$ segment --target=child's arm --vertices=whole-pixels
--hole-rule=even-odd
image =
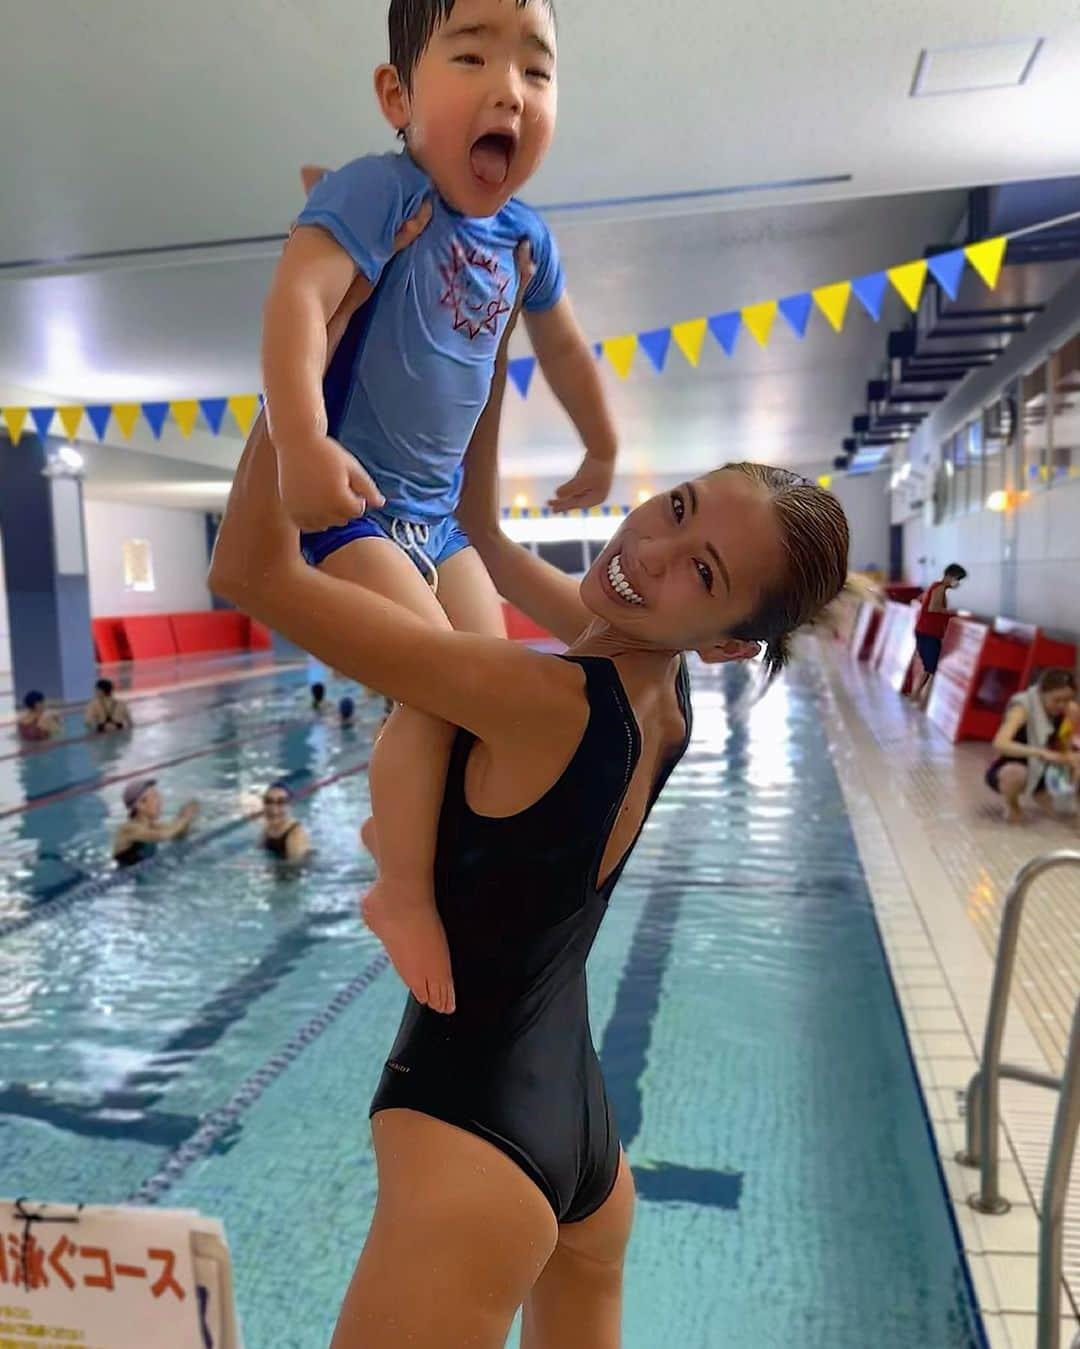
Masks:
[[[270,432],[277,451],[282,498],[286,511],[298,528],[316,530],[345,523],[363,513],[366,502],[382,503],[378,489],[356,459],[327,435],[327,418],[323,395],[323,377],[327,362],[327,327],[351,287],[356,286],[353,296],[361,304],[371,297],[371,283],[359,278],[353,260],[326,232],[316,227],[300,227],[293,233],[278,264],[265,307],[262,358]]]
[[[526,311],[525,322],[537,359],[552,390],[571,418],[585,447],[585,458],[576,476],[559,488],[550,504],[557,511],[588,508],[605,500],[611,486],[617,449],[616,433],[593,355],[579,327],[568,297],[564,293],[553,307],[539,312]]]

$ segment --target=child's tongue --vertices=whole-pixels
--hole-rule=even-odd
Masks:
[[[481,181],[493,186],[499,186],[505,182],[509,169],[509,156],[507,144],[497,136],[483,136],[473,146],[471,152],[471,164],[474,172]]]

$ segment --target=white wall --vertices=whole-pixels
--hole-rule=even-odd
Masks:
[[[847,475],[840,473],[832,473],[832,490],[841,502],[848,519],[851,541],[848,564],[852,569],[861,570],[875,567],[888,575],[889,563],[890,501],[888,492],[889,478],[888,473],[879,471],[867,474]]]
[[[196,511],[167,509],[96,500],[84,501],[91,607],[92,616],[203,610],[212,607],[206,583],[208,564],[204,513]],[[155,586],[152,592],[127,591],[124,584],[122,544],[128,537],[150,540]]]

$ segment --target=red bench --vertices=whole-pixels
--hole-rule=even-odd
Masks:
[[[151,614],[96,618],[91,621],[98,663],[109,664],[124,661],[142,661],[188,655],[235,651],[271,649],[272,635],[263,625],[234,610],[209,610],[169,614]]]

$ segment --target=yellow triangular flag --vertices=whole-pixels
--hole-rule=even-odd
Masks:
[[[28,413],[28,409],[24,407],[7,407],[2,410],[4,419],[8,428],[12,445],[18,445]]]
[[[229,410],[232,414],[242,434],[247,435],[254,420],[258,407],[258,397],[254,394],[233,396],[228,399],[227,404]]]
[[[56,409],[63,428],[69,440],[75,439],[85,410],[82,406],[64,406]]]
[[[620,378],[625,379],[630,371],[637,346],[637,339],[635,334],[628,334],[623,336],[604,340],[602,344],[603,350],[608,359],[618,374]]]
[[[691,366],[697,368],[707,328],[706,318],[701,318],[674,324],[671,329],[673,339]]]
[[[981,277],[990,290],[994,290],[998,282],[1007,244],[1007,240],[1003,235],[966,247],[965,256]]]
[[[113,414],[124,438],[129,439],[133,432],[140,413],[140,405],[131,403],[113,404]]]
[[[766,348],[778,311],[778,301],[771,300],[743,308],[741,312],[744,323],[762,348]]]
[[[887,275],[891,283],[913,312],[917,310],[927,274],[927,260],[919,260],[889,269]]]
[[[820,287],[812,291],[813,300],[836,332],[842,331],[851,292],[851,284],[849,280]]]
[[[199,413],[199,406],[197,400],[177,400],[170,403],[170,409],[184,438],[190,437]]]

